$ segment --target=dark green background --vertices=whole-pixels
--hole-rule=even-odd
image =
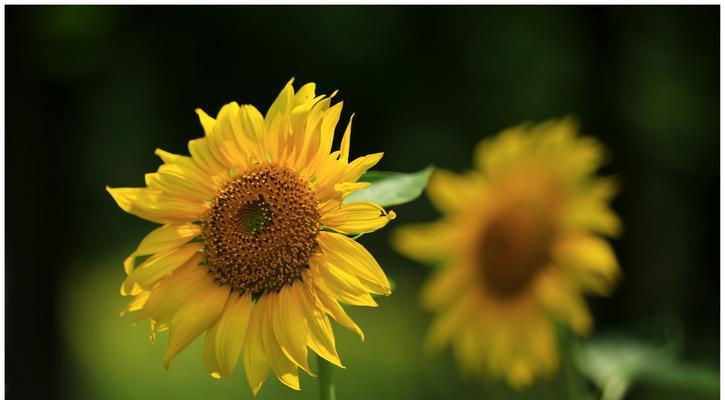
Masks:
[[[613,205],[625,223],[625,234],[614,242],[624,277],[611,299],[591,299],[598,332],[656,325],[662,320],[680,323],[685,337],[683,359],[718,364],[719,292],[719,7],[27,7],[9,6],[6,10],[6,373],[8,398],[178,399],[251,397],[239,370],[235,383],[215,382],[204,373],[199,342],[176,359],[167,373],[161,364],[165,336],[152,346],[146,342],[147,324],[134,327],[117,314],[125,301],[117,292],[124,275],[120,262],[153,225],[122,213],[103,187],[143,185],[143,173],[157,169],[156,147],[184,153],[186,140],[203,135],[193,110],[200,106],[212,115],[226,102],[252,103],[265,111],[288,78],[316,82],[322,94],[338,89],[345,104],[343,119],[355,112],[352,154],[386,151],[380,169],[412,171],[431,163],[458,171],[470,167],[472,147],[482,138],[514,124],[572,114],[578,117],[585,133],[599,137],[610,149],[610,161],[603,173],[618,175],[623,188]],[[363,345],[343,329],[337,329],[340,352],[348,368],[337,373],[339,399],[480,398],[498,388],[458,377],[449,352],[430,356],[419,350],[430,316],[419,310],[416,295],[427,270],[393,253],[387,243],[389,228],[363,239],[399,287],[380,309],[352,310],[368,337]],[[433,219],[437,215],[426,198],[395,209],[400,218],[393,225]],[[271,377],[258,398],[315,398],[316,382],[306,377],[301,394],[286,390]],[[688,398],[683,393],[667,393],[638,385],[631,398]],[[558,380],[540,385],[553,399],[560,396]]]

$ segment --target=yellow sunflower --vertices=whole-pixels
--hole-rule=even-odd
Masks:
[[[558,351],[555,327],[558,320],[582,335],[590,329],[592,321],[583,298],[584,293],[607,294],[618,275],[618,265],[610,245],[599,235],[614,236],[620,232],[620,221],[607,204],[617,190],[613,179],[593,176],[603,160],[603,148],[595,139],[577,136],[577,127],[572,119],[560,119],[536,125],[522,125],[506,130],[494,138],[482,141],[475,151],[475,170],[460,175],[442,170],[435,171],[427,191],[432,202],[445,216],[438,222],[401,227],[393,233],[393,244],[403,254],[417,261],[440,264],[440,268],[424,287],[421,297],[425,307],[436,314],[427,342],[434,350],[450,343],[459,365],[465,373],[502,378],[517,389],[529,383],[538,375],[550,375],[558,366]]]
[[[162,225],[148,234],[123,264],[128,275],[121,287],[121,295],[135,296],[122,313],[138,311],[135,321],[150,319],[152,340],[158,332],[170,330],[164,362],[167,369],[171,359],[205,331],[204,362],[212,377],[230,377],[240,357],[252,392],[257,394],[271,369],[282,383],[299,391],[299,368],[312,375],[308,362],[308,348],[334,365],[341,366],[329,317],[363,337],[363,333],[341,307],[341,303],[359,306],[377,306],[371,294],[388,295],[392,292],[387,277],[372,255],[348,235],[372,232],[386,225],[396,215],[371,202],[342,203],[347,195],[368,185],[356,181],[382,158],[382,152],[349,160],[352,117],[337,151],[331,151],[334,133],[342,110],[342,101],[331,106],[331,96],[315,96],[315,83],[307,83],[295,93],[290,80],[264,116],[253,106],[233,103],[223,106],[215,119],[197,109],[205,137],[188,141],[189,156],[177,155],[156,149],[163,163],[156,172],[145,175],[146,188],[107,188],[123,211]],[[135,259],[146,257],[138,266]]]

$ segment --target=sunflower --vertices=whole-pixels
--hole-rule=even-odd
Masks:
[[[158,332],[169,330],[168,345],[163,359],[166,369],[174,356],[205,332],[203,356],[206,368],[214,378],[231,377],[240,357],[252,392],[256,395],[271,370],[283,384],[299,391],[299,368],[313,375],[308,363],[308,348],[329,363],[342,367],[329,317],[364,338],[363,333],[340,305],[377,306],[371,294],[390,295],[388,278],[370,253],[348,235],[368,233],[383,227],[396,216],[371,202],[343,202],[347,195],[370,184],[356,181],[382,158],[382,152],[349,160],[352,116],[338,150],[331,152],[334,133],[342,110],[342,101],[331,106],[331,96],[315,96],[315,83],[304,84],[296,93],[290,80],[264,116],[253,106],[230,103],[221,108],[215,120],[200,109],[196,110],[206,136],[188,142],[190,157],[156,150],[163,163],[155,173],[145,174],[146,188],[107,188],[118,205],[126,212],[162,225],[148,234],[124,263],[127,276],[121,287],[121,295],[134,297],[121,314],[137,311],[135,321],[150,319],[152,340]]]
[[[586,293],[607,294],[618,276],[618,266],[610,244],[600,236],[615,236],[620,230],[620,221],[607,204],[617,190],[614,179],[594,176],[603,160],[603,147],[592,138],[577,137],[577,125],[569,118],[533,125],[522,125],[507,130],[492,139],[482,141],[475,150],[475,170],[460,175],[440,169],[433,174],[427,193],[432,202],[445,216],[438,222],[400,227],[393,235],[393,245],[403,254],[412,259],[442,266],[423,288],[421,296],[424,307],[436,314],[426,342],[434,350],[450,343],[459,366],[464,373],[505,379],[515,389],[527,385],[538,375],[550,375],[558,366],[556,323],[562,323],[582,335],[590,329],[592,321],[583,298]]]

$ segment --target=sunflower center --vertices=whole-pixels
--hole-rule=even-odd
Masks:
[[[530,284],[540,271],[545,268],[550,258],[549,252],[550,244],[553,233],[551,218],[542,210],[523,205],[519,207],[509,207],[494,214],[489,221],[483,235],[479,251],[479,257],[486,286],[492,294],[501,298],[509,298],[518,294]]]
[[[207,218],[203,223],[204,246],[208,268],[220,285],[229,284],[233,289],[246,293],[260,294],[280,290],[283,286],[301,278],[302,271],[308,267],[308,259],[317,247],[316,237],[319,231],[319,217],[312,189],[292,169],[272,164],[256,167],[232,179],[214,198]]]

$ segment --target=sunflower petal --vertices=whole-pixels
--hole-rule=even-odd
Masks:
[[[263,141],[266,154],[270,156],[271,160],[277,161],[284,157],[284,152],[288,150],[287,145],[287,135],[290,121],[289,118],[293,105],[294,97],[294,90],[292,86],[292,79],[284,87],[268,110],[264,118],[265,128],[265,133],[263,137]]]
[[[426,340],[426,348],[433,351],[437,351],[441,349],[449,342],[456,331],[460,329],[466,319],[477,314],[471,311],[476,308],[472,306],[475,297],[473,292],[470,292],[457,302],[449,309],[437,315],[434,320],[428,333]]]
[[[213,376],[218,377],[224,376],[231,377],[239,358],[246,335],[252,308],[252,301],[250,293],[242,296],[232,292],[220,317],[207,333],[204,346],[204,359],[208,370]]]
[[[264,118],[257,108],[251,105],[246,104],[242,105],[238,113],[239,122],[239,126],[232,124],[233,128],[241,130],[235,136],[239,147],[246,149],[248,153],[254,157],[259,164],[266,159],[262,145],[262,139],[264,135]]]
[[[208,173],[202,170],[192,157],[173,154],[160,149],[156,149],[155,154],[160,157],[165,164],[159,167],[158,172],[162,172],[177,176],[190,181],[201,190],[210,193],[215,193],[217,185],[223,182],[219,176],[209,176]]]
[[[390,284],[383,270],[374,258],[361,244],[350,238],[340,234],[322,231],[318,235],[318,241],[325,255],[324,259],[328,261],[330,265],[336,266],[341,271],[349,271],[359,278],[362,285],[367,289],[377,294],[388,295],[391,293]],[[340,274],[335,268],[326,268],[333,273]]]
[[[387,213],[383,208],[376,204],[368,202],[352,202],[342,206],[336,210],[323,215],[319,221],[326,226],[343,233],[352,234],[367,233],[372,232],[381,228],[396,217],[394,212]]]
[[[474,154],[474,160],[479,171],[486,173],[490,177],[496,176],[506,169],[514,162],[519,160],[523,152],[530,146],[529,141],[526,136],[530,124],[524,124],[507,129],[498,134],[495,138],[483,140],[477,145]]]
[[[345,303],[352,305],[376,307],[377,303],[370,295],[368,289],[362,285],[360,281],[356,276],[333,264],[324,256],[317,256],[310,259],[310,266],[318,276],[315,283],[319,289],[324,291],[329,295]]]
[[[356,191],[368,188],[373,184],[369,182],[345,182],[334,185],[334,190],[339,193],[342,198],[344,198]]]
[[[217,161],[228,167],[247,167],[246,154],[243,147],[238,147],[236,141],[234,124],[238,122],[239,105],[234,101],[223,106],[219,112],[216,119],[210,117],[200,109],[196,110],[205,133],[209,151]]]
[[[124,262],[124,268],[127,275],[135,268],[135,258],[141,256],[148,255],[165,251],[181,246],[201,233],[201,226],[194,224],[184,224],[180,225],[165,225],[155,229],[148,234],[144,238],[133,253],[126,258]]]
[[[144,289],[148,289],[161,279],[169,274],[179,267],[186,263],[189,259],[201,249],[202,245],[198,243],[192,243],[180,247],[156,254],[145,261],[137,268],[130,272],[121,287],[121,294],[125,296],[138,294]]]
[[[421,297],[424,307],[430,310],[435,310],[449,305],[457,301],[463,294],[467,293],[471,286],[476,282],[475,271],[471,268],[467,268],[463,266],[450,265],[443,269],[436,272],[434,276],[426,283],[421,293]]]
[[[142,291],[135,296],[133,300],[128,303],[120,313],[122,317],[131,312],[137,311],[142,309],[150,296],[151,292],[149,291]]]
[[[336,351],[334,334],[330,323],[317,298],[312,288],[302,291],[300,296],[302,308],[307,322],[309,333],[307,337],[307,344],[316,354],[335,365],[344,368]]]
[[[454,226],[445,222],[436,222],[432,223],[426,223],[412,224],[400,227],[393,230],[391,240],[393,247],[408,258],[421,262],[442,261],[449,257],[452,250],[452,237],[456,231]]]
[[[319,145],[314,157],[310,161],[310,171],[317,171],[326,158],[330,155],[334,136],[334,130],[339,120],[342,110],[343,102],[339,102],[326,110],[323,114],[320,126],[320,134]]]
[[[267,312],[263,319],[261,334],[263,347],[270,366],[279,380],[284,384],[293,389],[300,390],[297,367],[292,360],[283,353],[281,348],[275,337],[273,330],[273,320],[278,309],[279,297],[277,293],[269,293],[262,295],[268,303],[267,308]]]
[[[584,287],[597,293],[603,295],[609,294],[614,283],[619,276],[618,264],[613,250],[607,241],[596,236],[584,234],[565,235],[555,246],[554,256],[558,263],[566,268],[581,281]]]
[[[317,151],[320,145],[321,135],[320,133],[322,118],[326,111],[330,108],[331,97],[325,97],[314,103],[307,116],[307,122],[305,126],[304,142],[299,153],[297,167],[313,177],[317,171],[317,165],[313,165],[312,161],[317,155]]]
[[[306,333],[307,331],[299,293],[302,283],[297,282],[291,286],[286,285],[278,292],[277,306],[272,319],[272,326],[274,335],[283,353],[293,362],[298,366],[310,374],[312,374],[307,361]]]
[[[615,237],[621,234],[622,228],[622,223],[618,217],[605,203],[596,201],[581,200],[574,202],[569,206],[569,210],[564,216],[563,226],[572,230],[584,229],[607,236]]]
[[[592,323],[592,318],[580,293],[560,274],[551,273],[542,276],[537,282],[536,289],[537,297],[547,310],[571,326],[576,333],[581,334],[585,334],[591,329]]]
[[[356,333],[357,333],[362,342],[365,338],[364,333],[357,324],[353,321],[336,300],[328,296],[323,291],[318,291],[317,296],[321,303],[325,308],[328,314],[330,314],[336,322]]]
[[[187,298],[191,296],[198,291],[204,280],[209,279],[209,276],[205,268],[200,268],[198,264],[203,259],[203,255],[197,253],[188,261],[182,266],[178,268],[168,277],[162,280],[159,285],[152,290],[149,298],[144,307],[137,315],[134,322],[147,318],[152,318],[161,325],[168,324],[174,314]]]
[[[216,124],[216,120],[210,116],[200,108],[196,108],[195,111],[199,118],[199,120],[206,135],[212,135],[214,125]]]
[[[215,345],[217,340],[219,319],[217,322],[208,329],[204,339],[203,350],[203,363],[212,378],[221,379],[224,375],[221,371],[220,361],[216,352]],[[222,316],[224,315],[224,311],[222,311]],[[230,299],[234,296],[230,295]]]
[[[204,172],[210,176],[224,175],[227,173],[228,169],[219,158],[218,156],[215,156],[212,150],[212,145],[208,137],[191,140],[188,143],[188,150],[194,160]]]
[[[192,202],[168,196],[146,188],[113,188],[107,187],[107,190],[112,196],[120,208],[128,213],[150,221],[165,224],[183,224],[192,221],[198,220],[208,209],[208,205],[200,202]]]
[[[270,370],[262,341],[262,327],[267,311],[265,296],[262,296],[256,303],[252,310],[246,336],[244,342],[242,356],[245,373],[251,389],[254,395],[258,393]]]
[[[221,287],[211,279],[206,279],[194,296],[189,296],[172,318],[170,322],[170,334],[167,349],[164,355],[164,365],[167,370],[173,357],[183,350],[189,344],[211,326],[219,317],[231,292],[228,287]]]
[[[427,188],[427,193],[435,207],[444,212],[455,212],[464,209],[468,204],[475,203],[477,198],[482,198],[482,191],[484,187],[481,180],[472,175],[459,175],[443,169],[436,169],[431,176],[429,184]]]
[[[343,175],[339,182],[341,183],[346,182],[355,182],[368,170],[377,164],[383,158],[383,153],[381,152],[359,157],[358,157],[347,165]]]

